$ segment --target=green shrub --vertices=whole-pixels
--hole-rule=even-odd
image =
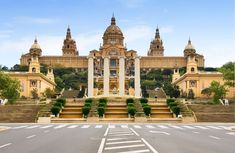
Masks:
[[[91,109],[91,103],[85,103],[84,106],[86,107],[90,107]]]
[[[103,98],[100,98],[99,101],[99,103],[105,103],[106,104],[107,103],[107,99]]]
[[[171,109],[173,106],[175,106],[179,105],[175,102],[171,102],[169,105]]]
[[[146,98],[141,98],[140,101],[141,104],[146,103],[148,103],[148,99]]]
[[[134,107],[134,104],[132,103],[128,103],[127,107]]]
[[[102,117],[103,116],[105,112],[105,108],[103,107],[98,107],[98,109],[97,109],[99,117]]]
[[[167,103],[168,107],[171,102],[175,102],[175,99],[167,99]]]
[[[130,98],[126,99],[127,106],[129,103],[134,103],[134,99],[133,98]]]
[[[89,98],[85,100],[85,103],[92,103],[93,99],[91,98]]]
[[[177,117],[180,113],[180,107],[178,106],[174,106],[170,108],[172,109],[170,110],[172,110],[174,114],[176,114]]]
[[[146,103],[141,103],[142,107],[142,108],[146,106],[150,106]]]
[[[149,116],[151,113],[151,107],[148,105],[147,105],[143,107],[144,112],[146,116]]]
[[[84,106],[82,108],[82,112],[85,117],[87,117],[87,115],[88,115],[90,111],[90,107]]]
[[[104,102],[100,102],[98,105],[98,107],[106,107],[106,103]]]
[[[136,108],[134,107],[128,107],[128,112],[132,118],[133,116],[134,118],[134,116],[136,112]]]
[[[56,107],[62,108],[62,103],[58,102],[56,102],[56,104],[55,102],[53,106],[58,106]]]
[[[58,115],[61,109],[61,108],[57,106],[53,106],[51,109],[51,113],[56,116]]]
[[[64,106],[65,106],[66,100],[63,98],[59,98],[55,100],[57,101],[56,102],[63,104],[61,105]]]

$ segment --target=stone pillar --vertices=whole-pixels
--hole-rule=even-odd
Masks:
[[[109,57],[104,57],[104,73],[103,77],[104,75],[103,80],[103,86],[104,96],[109,96],[109,79],[110,75],[109,64],[110,60],[109,62]]]
[[[119,57],[119,94],[120,96],[124,96],[125,94],[125,61],[124,57]]]
[[[140,81],[140,57],[135,57],[135,97],[140,97],[141,96]]]
[[[94,83],[94,65],[93,61],[94,61],[93,57],[89,56],[88,59],[88,97],[93,97]]]

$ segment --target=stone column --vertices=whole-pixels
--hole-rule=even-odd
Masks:
[[[124,96],[125,94],[125,61],[124,57],[119,57],[119,94],[120,96]]]
[[[109,79],[110,75],[109,64],[110,60],[109,62],[109,57],[104,57],[104,73],[103,77],[104,75],[103,80],[103,86],[104,96],[109,96]]]
[[[140,97],[141,96],[140,81],[140,57],[135,57],[135,97]]]
[[[93,97],[94,83],[94,62],[93,64],[94,60],[92,56],[88,56],[88,97]]]

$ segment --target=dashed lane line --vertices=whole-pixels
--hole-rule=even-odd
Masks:
[[[151,133],[158,133],[168,135],[169,135],[171,134],[163,131],[148,131]]]
[[[150,125],[146,125],[147,128],[156,128],[154,126]]]
[[[25,125],[21,126],[14,127],[11,129],[19,129],[27,127],[28,126]]]
[[[37,135],[31,135],[25,138],[29,139],[35,137]]]
[[[13,143],[8,143],[3,145],[2,146],[1,144],[0,149],[10,145]]]
[[[209,137],[217,140],[221,139],[221,138],[214,136],[209,136]]]
[[[95,128],[102,128],[104,126],[100,125],[96,125]]]
[[[127,151],[123,152],[117,152],[120,153],[143,153],[150,152],[150,150],[149,149],[146,149],[142,150],[135,150],[129,151],[125,152]]]
[[[36,125],[32,126],[26,127],[26,129],[31,129],[36,128],[41,126],[39,125]]]
[[[191,129],[195,129],[197,128],[190,126],[186,125],[182,127],[185,127],[183,128]]]
[[[202,126],[194,126],[201,129],[206,129],[207,130],[209,128]]]
[[[60,125],[53,128],[55,129],[59,129],[64,127],[68,125]]]
[[[142,127],[138,125],[134,125],[133,124],[134,128],[139,128],[137,129],[142,128]]]
[[[231,135],[235,135],[235,132],[229,132],[225,134]]]
[[[42,129],[44,129],[52,127],[54,125],[48,125],[40,127]]]
[[[105,147],[104,150],[111,150],[120,149],[129,148],[138,147],[142,147],[146,145],[144,144],[139,144],[137,145],[129,145],[123,146],[109,147]]]
[[[68,127],[66,127],[70,129],[78,127],[78,125],[72,125]]]
[[[89,125],[84,125],[80,128],[89,128],[91,126]]]
[[[213,126],[206,126],[213,129],[221,130],[221,128]]]
[[[163,129],[169,129],[169,127],[163,125],[159,125],[157,126]]]

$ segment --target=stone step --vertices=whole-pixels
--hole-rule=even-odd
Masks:
[[[106,108],[105,113],[116,112],[122,112],[126,113],[127,111],[127,109],[117,109],[113,108],[115,109],[107,109]]]
[[[82,111],[82,107],[77,107],[75,108],[64,108],[63,107],[62,112],[81,112]]]
[[[83,116],[83,114],[60,114],[60,116],[58,117],[63,118],[82,118]]]
[[[170,112],[170,110],[168,109],[152,109],[151,112],[153,113],[157,112],[155,113],[160,112],[158,113],[165,112]]]
[[[174,118],[173,113],[169,112],[160,112],[162,113],[156,112],[158,113],[151,113],[151,117],[154,118],[173,118],[173,116]]]
[[[109,114],[105,114],[105,118],[128,118],[128,114],[126,113],[127,114],[122,114],[118,113],[120,114],[111,114],[113,115]]]

